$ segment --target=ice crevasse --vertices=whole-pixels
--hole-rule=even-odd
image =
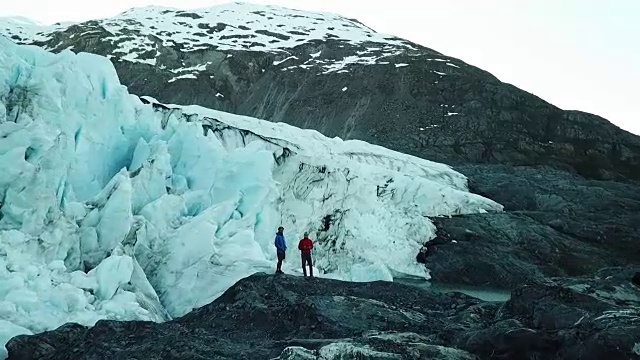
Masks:
[[[94,55],[67,51],[56,55],[32,46],[19,46],[0,36],[0,341],[4,344],[11,336],[47,331],[70,321],[92,326],[99,319],[164,321],[184,314],[215,299],[239,279],[258,271],[273,271],[275,256],[273,241],[276,227],[283,224],[289,248],[284,270],[295,274],[300,266],[295,247],[302,232],[308,231],[316,241],[315,264],[318,275],[352,281],[391,280],[395,274],[406,274],[428,278],[428,270],[414,260],[422,244],[435,236],[435,227],[427,217],[503,210],[501,205],[467,191],[465,177],[445,165],[405,155],[359,141],[331,139],[313,131],[192,106],[165,105],[129,94],[108,59]]]

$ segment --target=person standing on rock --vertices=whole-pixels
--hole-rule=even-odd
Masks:
[[[281,270],[283,259],[284,261],[287,248],[286,245],[285,238],[283,234],[284,228],[281,226],[276,234],[275,241],[275,245],[277,253],[277,260],[278,258],[276,274],[283,274],[283,271]]]
[[[313,277],[313,273],[311,253],[314,245],[312,240],[308,237],[309,233],[305,231],[303,239],[300,240],[298,247],[301,252],[302,266],[303,273],[306,278],[307,274],[305,265],[308,264],[310,277]]]

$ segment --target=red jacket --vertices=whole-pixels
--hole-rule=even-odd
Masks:
[[[313,242],[310,238],[306,237],[308,238],[304,238],[299,242],[298,249],[304,254],[311,254],[311,250],[313,249]]]

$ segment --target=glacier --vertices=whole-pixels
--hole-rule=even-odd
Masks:
[[[466,178],[445,165],[421,159],[359,141],[325,137],[318,132],[198,107],[162,104],[151,98],[128,94],[108,59],[95,55],[65,51],[55,54],[0,38],[0,341],[3,345],[14,335],[44,332],[71,321],[90,326],[100,319],[164,321],[180,316],[217,298],[238,280],[258,271],[273,272],[275,265],[274,236],[278,225],[284,226],[289,249],[283,268],[289,274],[301,274],[296,244],[304,230],[317,242],[314,258],[317,276],[354,281],[390,280],[403,274],[429,279],[428,270],[414,259],[422,245],[436,236],[430,217],[503,210],[501,205],[468,191]]]

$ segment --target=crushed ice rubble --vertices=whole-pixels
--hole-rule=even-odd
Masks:
[[[95,55],[65,51],[56,55],[32,46],[19,46],[0,36],[0,193],[3,197],[0,212],[0,340],[3,344],[16,334],[44,332],[71,321],[90,326],[100,319],[163,321],[184,314],[215,299],[238,280],[257,271],[272,271],[275,254],[272,243],[275,229],[282,223],[290,248],[305,229],[317,240],[316,269],[321,276],[353,281],[392,280],[394,274],[407,274],[428,278],[428,271],[414,259],[422,244],[435,236],[435,227],[427,217],[503,210],[501,205],[467,191],[466,178],[445,165],[405,155],[359,141],[326,138],[318,132],[197,107],[147,104],[121,86],[110,60]],[[292,255],[285,265],[285,272],[296,273],[299,264]]]

